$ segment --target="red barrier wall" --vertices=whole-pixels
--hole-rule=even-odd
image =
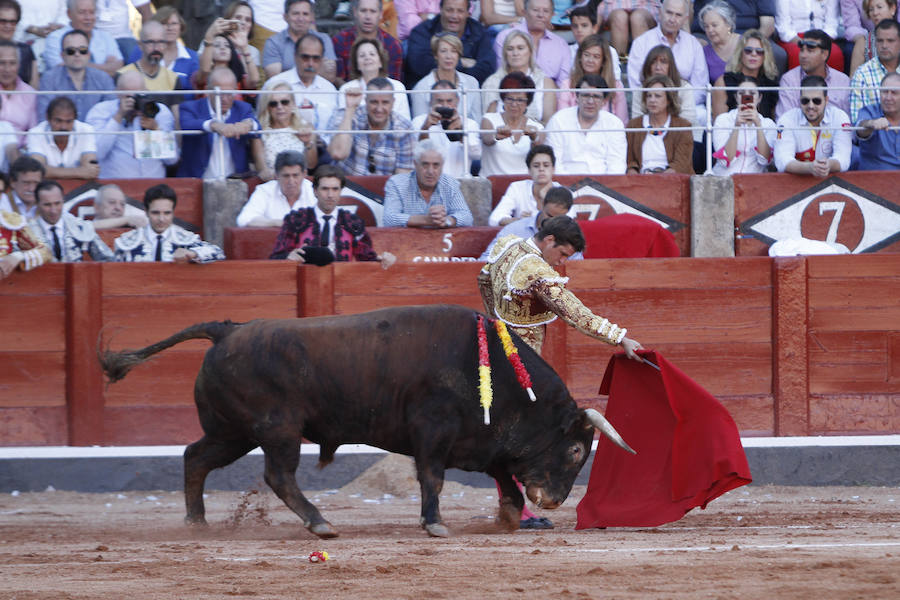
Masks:
[[[842,243],[853,253],[900,252],[900,206],[897,202],[897,191],[900,187],[900,173],[891,171],[840,173],[822,180],[811,177],[786,174],[737,175],[733,177],[735,193],[735,222],[738,232],[735,242],[736,255],[767,255],[769,246],[774,240],[800,237]]]
[[[0,282],[0,325],[5,334],[0,340],[0,442],[4,445],[173,444],[190,442],[200,435],[192,400],[192,384],[208,343],[196,340],[173,348],[134,370],[124,381],[106,387],[95,358],[99,334],[117,350],[156,342],[197,321],[355,313],[387,306],[447,302],[482,308],[474,280],[481,263],[399,263],[387,271],[372,263],[334,264],[325,268],[299,267],[284,261],[229,261],[210,265],[143,264],[52,264],[28,273],[17,272]],[[900,433],[900,255],[889,254],[772,259],[766,257],[729,259],[622,259],[573,262],[565,266],[571,289],[599,313],[624,326],[647,347],[657,349],[726,404],[744,435],[803,435]],[[550,328],[543,352],[582,405],[604,406],[596,392],[612,349],[556,322]]]

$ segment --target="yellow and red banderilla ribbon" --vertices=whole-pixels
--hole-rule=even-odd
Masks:
[[[477,329],[479,360],[479,390],[480,404],[484,411],[484,421],[486,425],[490,424],[490,409],[493,398],[491,382],[491,371],[487,340],[483,316],[477,315]],[[532,401],[536,400],[530,377],[513,343],[505,324],[498,320],[494,324],[505,353],[516,374],[520,386],[525,390]]]

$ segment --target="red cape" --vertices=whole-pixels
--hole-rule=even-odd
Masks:
[[[619,526],[655,526],[677,520],[697,505],[703,508],[712,500],[730,490],[751,482],[750,472],[736,425],[728,412],[714,397],[655,351],[641,351],[641,355],[659,366],[660,372],[646,364],[628,359],[621,352],[610,359],[599,393],[610,395],[605,416],[637,454],[626,453],[604,437],[599,439],[586,494],[577,507],[577,529]]]

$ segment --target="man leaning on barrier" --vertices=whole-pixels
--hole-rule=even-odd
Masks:
[[[900,73],[893,72],[885,75],[881,82],[880,102],[863,107],[860,111],[857,126],[864,129],[855,131],[859,141],[860,155],[859,170],[900,170],[900,108]]]

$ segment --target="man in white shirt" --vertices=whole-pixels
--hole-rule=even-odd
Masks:
[[[608,87],[602,76],[595,74],[587,74],[573,86],[579,90],[576,95],[578,105],[560,110],[550,119],[545,129],[548,144],[553,147],[557,157],[557,169],[560,174],[624,174],[626,170],[626,156],[627,146],[623,123],[618,117],[601,108],[607,99]]]
[[[478,133],[479,125],[470,118],[466,118],[466,129],[468,133],[462,134],[462,121],[458,112],[459,94],[454,85],[447,81],[438,81],[432,87],[430,98],[430,113],[416,116],[412,121],[412,129],[421,131],[417,140],[431,139],[444,157],[443,173],[452,177],[463,177],[469,172],[472,160],[480,159],[482,148],[480,137]],[[464,159],[464,142],[468,148],[468,163]]]
[[[800,107],[788,110],[778,121],[778,134],[773,154],[777,171],[823,178],[834,172],[846,171],[850,164],[852,144],[852,134],[849,130],[850,118],[843,110],[829,104],[825,79],[819,76],[807,76],[801,83]],[[797,129],[809,126],[815,129]]]
[[[59,183],[52,180],[44,180],[37,187],[35,192],[37,199],[37,216],[29,221],[29,225],[48,247],[56,262],[82,262],[84,253],[88,253],[94,261],[111,261],[115,258],[113,253],[97,234],[91,223],[78,218],[64,210],[64,193]]]
[[[235,221],[238,227],[254,227],[281,226],[284,218],[291,210],[297,210],[315,205],[316,201],[312,184],[306,177],[307,171],[304,155],[298,151],[290,150],[277,154],[275,164],[276,179],[257,186]]]
[[[334,85],[318,73],[324,56],[324,46],[319,38],[310,33],[305,35],[299,39],[294,57],[295,61],[295,68],[278,74],[267,81],[263,89],[270,89],[281,83],[287,83],[294,91],[296,104],[303,118],[315,128],[325,128],[337,104],[337,91]]]
[[[531,147],[525,160],[530,178],[512,182],[507,188],[500,201],[490,214],[488,221],[489,226],[504,226],[518,220],[530,217],[538,213],[538,206],[542,204],[548,192],[554,187],[561,186],[558,182],[553,181],[556,163],[555,153],[551,146],[544,144],[538,144]]]
[[[100,173],[96,152],[96,144],[93,128],[86,123],[76,120],[76,107],[73,101],[65,96],[57,96],[47,107],[47,120],[40,123],[29,131],[27,153],[46,166],[45,177],[53,179],[69,178],[80,179],[96,179]],[[50,131],[66,131],[76,135],[50,135]]]

